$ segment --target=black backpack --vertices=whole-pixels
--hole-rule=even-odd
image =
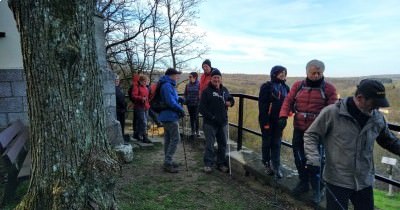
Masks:
[[[151,100],[150,103],[150,107],[154,112],[159,113],[169,108],[167,104],[162,100],[160,91],[163,83],[159,82],[158,81],[154,96]]]
[[[134,103],[133,91],[134,87],[133,84],[131,84],[128,90],[128,95],[131,102]]]

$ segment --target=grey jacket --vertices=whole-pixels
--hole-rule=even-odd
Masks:
[[[326,107],[307,130],[304,135],[304,146],[308,165],[320,166],[320,155],[317,149],[320,139],[325,148],[326,156],[326,160],[323,175],[324,180],[330,184],[355,190],[360,190],[373,185],[375,172],[373,158],[373,151],[375,140],[384,148],[395,154],[400,155],[400,141],[388,128],[388,126],[383,116],[378,110],[374,110],[371,117],[362,129],[356,120],[349,114],[346,103],[349,98],[346,98]]]

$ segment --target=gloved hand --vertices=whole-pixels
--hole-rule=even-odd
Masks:
[[[315,166],[307,164],[306,167],[309,172],[309,174],[314,175],[319,174],[320,172],[320,168],[319,166]]]
[[[183,104],[185,103],[185,99],[182,97],[178,97],[178,103],[182,105]]]
[[[182,109],[181,109],[177,111],[179,118],[183,118],[185,115],[185,111]]]
[[[282,130],[286,127],[287,123],[287,117],[281,117],[280,119],[279,117],[278,124],[279,128]]]

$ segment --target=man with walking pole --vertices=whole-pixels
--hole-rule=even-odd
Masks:
[[[378,108],[383,107],[390,107],[385,95],[385,87],[378,80],[365,79],[360,82],[353,97],[348,97],[323,109],[316,119],[306,131],[304,135],[304,148],[307,160],[307,168],[312,171],[320,171],[321,163],[321,156],[318,150],[320,142],[325,146],[326,161],[324,167],[323,179],[326,183],[326,197],[328,210],[339,209],[343,210],[348,209],[348,201],[351,201],[355,210],[374,210],[373,187],[375,173],[374,166],[373,149],[376,141],[382,147],[395,154],[400,155],[400,140],[389,130],[388,125],[384,117]]]
[[[228,164],[229,164],[226,159],[227,133],[228,119],[227,110],[234,105],[234,99],[229,93],[228,89],[222,85],[222,77],[221,73],[218,69],[214,69],[211,73],[211,80],[206,89],[202,92],[199,110],[204,119],[203,124],[203,129],[206,143],[204,155],[204,172],[211,173],[215,164],[214,157],[214,144],[216,140],[218,146],[217,153],[217,159],[216,166],[218,170],[226,173],[229,171]]]

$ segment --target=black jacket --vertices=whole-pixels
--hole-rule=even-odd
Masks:
[[[279,117],[279,113],[284,100],[287,95],[289,91],[289,87],[283,82],[274,82],[268,81],[261,86],[259,94],[259,99],[258,103],[259,111],[259,119],[260,127],[267,125],[273,126],[277,124]]]
[[[119,86],[115,86],[116,102],[116,109],[117,113],[125,113],[126,111],[126,106],[125,95]]]
[[[218,91],[210,82],[208,86],[204,91],[203,90],[200,101],[199,112],[203,115],[204,123],[216,126],[223,126],[227,125],[228,119],[227,112],[227,108],[225,105],[225,101],[230,101],[232,106],[234,105],[234,101],[233,97],[229,93],[229,91],[225,87],[221,85],[220,89]]]

